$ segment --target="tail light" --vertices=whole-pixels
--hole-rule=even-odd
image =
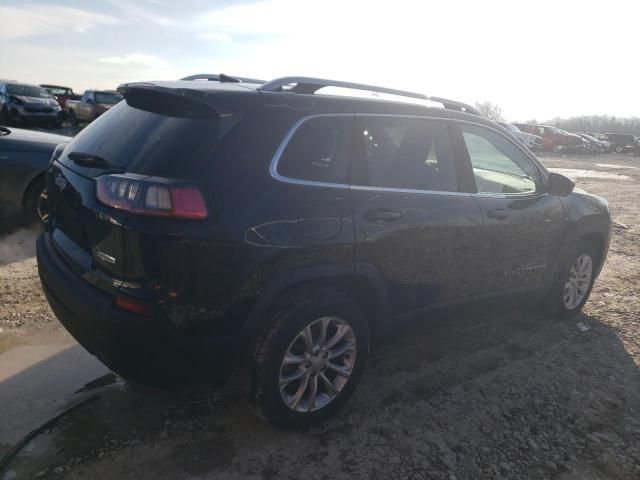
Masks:
[[[105,175],[97,178],[97,198],[103,204],[113,208],[137,214],[144,215],[191,219],[203,219],[207,217],[207,210],[200,191],[196,186],[163,178],[126,175]]]

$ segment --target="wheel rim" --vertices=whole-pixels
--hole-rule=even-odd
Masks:
[[[49,215],[48,206],[48,198],[47,191],[43,190],[38,197],[36,207],[37,214],[41,221],[44,222],[46,221]]]
[[[298,412],[312,412],[323,408],[336,398],[349,381],[356,360],[357,348],[355,333],[346,321],[338,317],[321,317],[311,323],[298,333],[287,349],[279,370],[279,387],[282,399],[289,408]]]
[[[569,273],[569,276],[564,286],[563,297],[565,307],[569,310],[575,309],[584,299],[588,291],[591,282],[593,270],[591,256],[584,254],[578,257],[574,262]]]

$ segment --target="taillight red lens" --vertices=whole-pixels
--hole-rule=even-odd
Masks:
[[[207,217],[207,209],[198,187],[167,179],[147,178],[134,175],[105,175],[97,178],[97,197],[100,202],[110,207],[138,214],[190,219],[202,219]]]

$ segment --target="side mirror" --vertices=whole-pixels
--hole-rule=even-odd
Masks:
[[[550,172],[548,176],[547,187],[547,192],[553,195],[560,196],[567,196],[573,191],[575,184],[573,181],[566,177],[557,173]]]
[[[88,104],[93,104],[93,100],[91,99],[87,99],[86,102]]]

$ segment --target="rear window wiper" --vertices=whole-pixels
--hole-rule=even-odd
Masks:
[[[68,154],[68,158],[76,164],[80,166],[105,169],[111,171],[117,171],[121,172],[124,171],[122,168],[114,166],[107,161],[103,158],[96,155],[78,152],[72,152]]]

